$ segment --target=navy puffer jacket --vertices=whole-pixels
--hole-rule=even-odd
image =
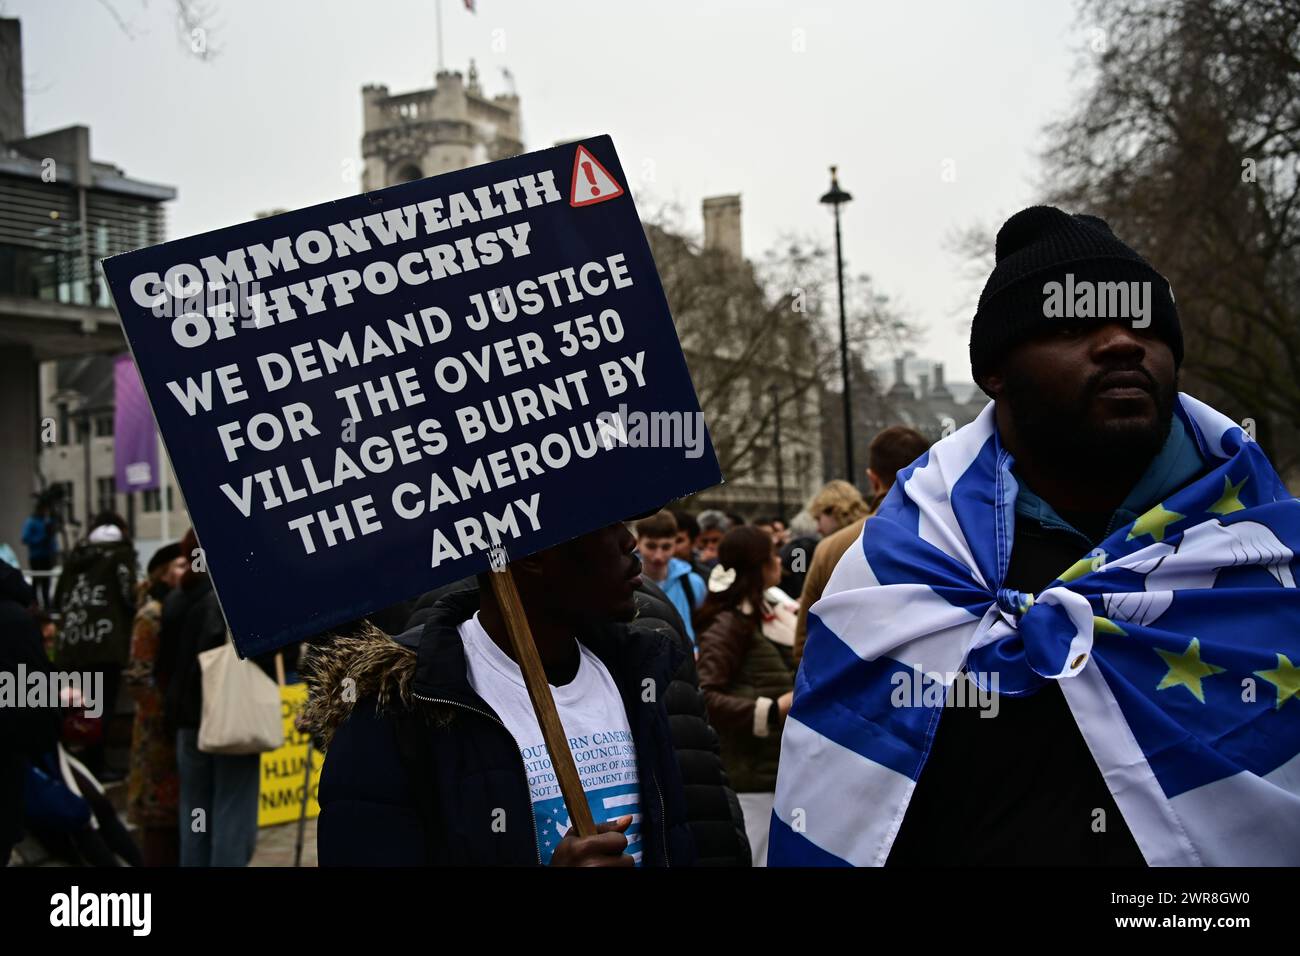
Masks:
[[[318,852],[321,865],[525,865],[539,862],[528,781],[517,743],[487,703],[473,691],[467,679],[465,651],[456,628],[478,608],[477,591],[466,589],[446,594],[431,608],[425,625],[393,638],[375,629],[313,649],[303,668],[311,693],[300,724],[327,750],[319,790]],[[664,699],[683,652],[660,633],[610,623],[579,634],[580,641],[603,661],[620,691],[636,746],[642,790],[644,866],[691,865],[696,857]],[[655,687],[654,695],[642,694],[647,680]]]

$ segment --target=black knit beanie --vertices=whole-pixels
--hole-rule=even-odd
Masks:
[[[183,554],[179,543],[172,543],[159,548],[151,557],[147,565],[147,574],[151,574],[159,566],[173,561]]]
[[[1071,215],[1051,206],[1033,206],[1014,214],[1002,226],[996,237],[996,265],[983,290],[972,324],[970,343],[972,374],[976,383],[993,370],[999,358],[1019,342],[1050,327],[1053,323],[1126,321],[1127,317],[1093,315],[1066,319],[1047,315],[1045,284],[1055,281],[1062,284],[1062,301],[1069,273],[1074,289],[1082,289],[1081,283],[1150,282],[1150,330],[1170,346],[1177,366],[1183,359],[1183,339],[1172,292],[1166,279],[1139,254],[1116,237],[1104,220],[1091,215]]]

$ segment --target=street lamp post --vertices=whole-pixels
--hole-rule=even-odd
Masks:
[[[840,355],[843,397],[843,418],[847,480],[852,484],[857,485],[854,463],[850,381],[848,358],[840,216],[840,206],[852,200],[852,196],[838,186],[837,167],[831,165],[831,189],[820,198],[820,203],[832,205],[835,222],[836,269],[838,293],[840,337]]]
[[[780,415],[780,401],[779,388],[778,384],[772,384],[770,388],[772,396],[774,413],[774,448],[777,490],[777,519],[785,524],[783,466],[781,448]]]

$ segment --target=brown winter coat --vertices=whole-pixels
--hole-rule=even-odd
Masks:
[[[800,663],[807,634],[807,621],[809,609],[820,599],[839,560],[859,539],[867,519],[863,517],[831,534],[818,543],[807,572],[799,602],[800,606],[793,653],[793,659],[796,670]]]
[[[773,728],[766,719],[767,713],[777,707],[777,699],[794,688],[791,650],[767,638],[751,617],[733,609],[721,612],[699,636],[698,671],[711,722],[719,733],[723,763],[736,792],[774,792],[781,737],[780,724]]]

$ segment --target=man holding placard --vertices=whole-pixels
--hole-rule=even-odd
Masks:
[[[426,625],[393,639],[378,632],[337,641],[314,653],[308,680],[313,689],[302,722],[328,749],[320,787],[319,852],[322,865],[441,865],[532,864],[597,866],[686,865],[695,860],[681,780],[662,697],[685,652],[654,632],[628,627],[641,577],[631,532],[619,522],[512,564],[522,603],[598,832],[582,838],[571,827],[557,778],[506,631],[504,615],[485,572],[477,587],[451,593],[437,603]]]

